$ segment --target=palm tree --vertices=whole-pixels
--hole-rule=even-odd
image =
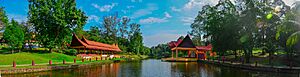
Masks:
[[[292,9],[285,14],[285,18],[280,26],[277,27],[277,30],[276,39],[280,41],[281,42],[281,46],[287,51],[287,55],[289,62],[292,62],[292,59],[294,54],[296,50],[300,50],[299,48],[300,46],[300,22],[296,21],[300,19],[298,16],[300,15],[300,1],[294,3]],[[292,64],[290,63],[289,63],[290,65]]]

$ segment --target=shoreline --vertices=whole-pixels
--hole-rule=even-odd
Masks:
[[[102,61],[96,61],[88,63],[82,64],[69,64],[61,65],[63,64],[48,66],[50,65],[45,65],[29,66],[25,66],[25,69],[24,67],[18,68],[19,67],[15,68],[9,67],[9,69],[1,69],[0,72],[1,75],[10,74],[20,74],[27,73],[42,72],[46,71],[61,70],[68,69],[83,68],[87,68],[91,67],[105,64],[109,64],[118,61],[116,60],[106,60]]]
[[[49,64],[45,65],[38,65],[38,64],[35,66],[18,66],[15,68],[11,67],[7,67],[0,69],[0,75],[13,74],[21,74],[28,73],[41,72],[57,70],[73,69],[80,68],[88,68],[97,66],[105,64],[108,64],[116,62],[126,62],[135,61],[139,61],[143,60],[148,59],[148,56],[144,57],[134,57],[134,59],[130,57],[124,58],[120,60],[113,60],[115,59],[107,60],[101,60],[95,61],[95,60],[88,62],[88,60],[87,59],[87,63],[73,63],[59,64],[47,65]]]
[[[198,60],[198,62],[199,62],[215,65],[227,67],[232,68],[242,69],[254,71],[260,71],[269,72],[284,73],[299,74],[300,76],[300,67],[296,67],[280,66],[274,66],[266,65],[254,64],[250,64],[234,63],[226,61],[222,62],[223,61],[213,60],[208,61],[206,60]]]

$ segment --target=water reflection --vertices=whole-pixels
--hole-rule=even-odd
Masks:
[[[265,72],[258,72],[243,70],[216,66],[198,63],[196,62],[162,62],[159,60],[148,59],[150,60],[146,60],[139,62],[127,62],[117,63],[107,64],[90,67],[74,69],[62,70],[50,71],[46,72],[30,73],[25,74],[7,75],[1,76],[4,77],[298,77],[298,75],[296,74],[288,74]]]

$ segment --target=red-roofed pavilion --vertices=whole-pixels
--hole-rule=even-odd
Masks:
[[[176,41],[171,41],[169,44],[170,49],[171,47],[172,53],[172,58],[174,58],[173,53],[174,55],[174,51],[177,59],[178,57],[178,51],[188,51],[188,56],[190,59],[193,51],[195,55],[195,56],[197,59],[201,59],[206,60],[207,57],[206,54],[207,51],[210,51],[210,56],[212,56],[216,55],[215,52],[213,54],[212,49],[212,45],[204,46],[195,46],[189,35],[187,35],[183,40],[179,39]]]
[[[85,38],[84,37],[80,40],[76,35],[76,34],[73,33],[72,40],[71,44],[69,46],[72,48],[79,50],[84,50],[84,54],[86,51],[86,50],[90,50],[91,52],[94,51],[100,51],[101,54],[101,52],[104,53],[114,53],[121,52],[121,51],[117,44],[109,45],[111,44],[106,44],[98,42],[88,40]]]

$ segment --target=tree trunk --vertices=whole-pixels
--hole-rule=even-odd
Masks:
[[[32,49],[32,44],[30,40],[28,40],[29,48],[31,51]]]
[[[52,52],[52,48],[49,48],[49,52],[51,53]]]
[[[237,59],[237,50],[234,51],[235,59],[236,61]]]
[[[244,49],[244,51],[246,63],[250,63],[250,59],[251,55],[250,49]]]
[[[269,64],[272,65],[272,63],[271,60],[272,62],[272,58],[273,54],[272,51],[268,51],[269,53]]]
[[[15,53],[14,52],[14,49],[12,49],[11,54]]]

